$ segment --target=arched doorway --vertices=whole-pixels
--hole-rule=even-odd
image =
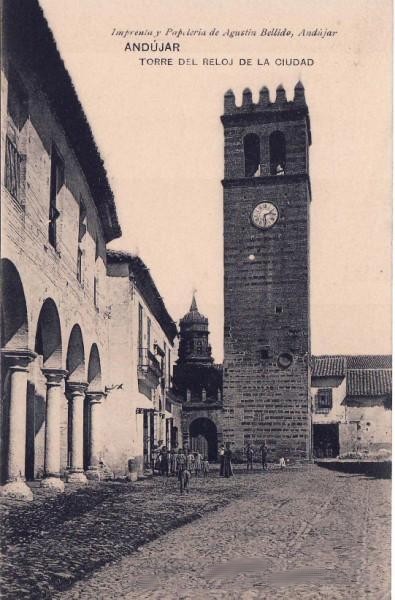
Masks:
[[[45,433],[46,409],[46,388],[44,382],[35,377],[35,383],[28,386],[27,427],[26,458],[26,478],[33,481],[38,470],[43,468],[43,464],[36,464],[36,452],[40,457],[40,446],[45,447],[44,437]],[[44,369],[53,370],[62,368],[62,344],[60,320],[58,310],[55,303],[51,298],[47,298],[42,305],[37,323],[35,342],[35,351],[41,358],[41,365]]]
[[[85,353],[82,332],[79,325],[75,324],[71,331],[67,349],[66,366],[68,373],[68,383],[67,387],[70,393],[74,382],[78,392],[78,384],[84,384],[80,391],[82,393],[77,396],[78,402],[80,397],[85,398],[86,380],[85,357]],[[69,397],[68,410],[68,467],[73,469],[73,459],[72,459],[74,448],[78,446],[78,454],[81,445],[83,459],[83,435],[84,401],[82,405],[82,416],[79,408],[76,414],[75,409],[77,405],[75,401],[71,402]],[[80,471],[83,466],[79,464],[78,467]]]
[[[2,350],[16,351],[28,348],[28,324],[26,300],[22,282],[18,271],[13,263],[7,259],[2,259],[0,274],[1,306],[1,319],[0,326]],[[9,442],[10,414],[10,373],[7,362],[2,352],[1,359],[1,387],[0,434],[0,483],[5,482],[9,474],[7,468]]]
[[[85,381],[86,376],[85,373],[85,355],[83,339],[81,329],[79,325],[75,324],[72,329],[70,335],[67,352],[66,366],[69,381]]]
[[[43,367],[48,368],[56,368],[60,369],[62,366],[62,346],[60,320],[58,311],[55,303],[51,298],[47,298],[43,304],[40,313],[37,326],[35,345],[35,351],[42,356]]]
[[[84,469],[87,470],[90,465],[91,459],[92,414],[92,407],[90,401],[90,397],[89,393],[96,393],[102,391],[102,372],[99,351],[96,343],[93,343],[90,351],[88,365],[88,387],[84,402],[84,421],[83,444],[83,459]]]
[[[28,325],[26,301],[22,283],[18,271],[12,262],[7,259],[2,259],[1,264],[1,345],[2,349],[20,349],[27,348],[28,344]]]
[[[207,418],[202,417],[194,420],[190,425],[189,430],[191,447],[193,451],[198,451],[202,454],[208,457],[208,461],[215,461],[217,458],[217,447],[218,443],[217,438],[217,428],[214,422]]]

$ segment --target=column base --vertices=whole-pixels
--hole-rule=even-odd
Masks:
[[[17,480],[11,481],[7,483],[2,487],[0,489],[0,496],[16,500],[33,501],[33,495],[32,491],[23,479],[17,479]]]
[[[63,492],[64,490],[64,483],[60,478],[53,476],[47,476],[49,477],[44,477],[41,481],[40,486],[44,488],[51,489],[56,491]]]
[[[85,473],[82,471],[73,471],[66,474],[66,481],[69,483],[87,483],[87,479]]]
[[[98,466],[89,466],[86,472],[85,473],[87,480],[92,481],[100,481],[102,478],[100,470]]]

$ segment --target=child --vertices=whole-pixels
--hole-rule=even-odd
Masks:
[[[252,472],[253,468],[253,459],[254,451],[250,444],[247,444],[246,450],[247,466],[247,471],[251,470]]]
[[[201,469],[202,465],[202,456],[199,452],[195,452],[194,455],[194,461],[195,475],[197,478],[200,474]]]
[[[208,461],[206,456],[203,456],[202,468],[203,478],[207,478],[209,473],[209,461]]]
[[[191,449],[188,452],[187,450],[186,461],[186,467],[190,474],[192,474],[194,469],[194,455]]]
[[[187,456],[180,447],[176,456],[176,467],[177,477],[179,482],[180,488],[180,492],[182,495],[184,490],[189,494],[189,483],[190,473],[187,468]]]

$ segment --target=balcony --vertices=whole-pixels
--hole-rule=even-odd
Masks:
[[[172,412],[172,404],[180,404],[182,400],[181,399],[181,398],[177,396],[176,392],[172,389],[170,388],[166,390],[165,401],[165,405],[166,409],[168,412]]]
[[[162,376],[162,370],[159,362],[151,351],[146,348],[140,348],[138,356],[138,369],[137,367],[138,380],[150,389],[156,388],[159,384]]]

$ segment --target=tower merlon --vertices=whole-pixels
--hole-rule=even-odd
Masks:
[[[276,89],[276,96],[275,105],[280,106],[280,107],[286,105],[287,103],[286,93],[284,88],[282,84],[280,84]]]
[[[286,92],[282,84],[277,86],[276,91],[275,101],[271,103],[269,89],[264,85],[259,92],[259,99],[257,103],[253,102],[251,89],[245,88],[242,95],[242,103],[237,106],[234,92],[230,89],[224,94],[224,113],[221,117],[221,122],[225,128],[241,127],[259,124],[270,123],[298,121],[305,120],[309,145],[311,145],[311,137],[309,113],[305,97],[305,91],[303,85],[299,79],[294,88],[294,97],[292,101],[287,100]]]
[[[272,112],[280,110],[298,110],[307,108],[303,84],[299,80],[294,89],[294,96],[293,101],[288,101],[285,90],[282,84],[277,87],[275,101],[271,103],[269,89],[264,85],[259,92],[259,99],[258,103],[254,103],[252,99],[252,93],[249,88],[245,88],[242,95],[242,102],[240,106],[236,106],[235,94],[231,89],[226,92],[224,96],[224,115],[232,115],[249,112],[253,113],[270,111]]]
[[[232,90],[230,89],[225,93],[224,100],[224,111],[225,113],[229,112],[229,113],[233,112],[236,107],[235,100],[235,96]]]
[[[295,86],[294,91],[294,105],[301,106],[306,106],[306,102],[305,98],[304,87],[301,81],[299,80]]]
[[[242,102],[242,108],[245,110],[249,110],[252,105],[253,105],[252,98],[252,93],[250,89],[246,87],[243,91]]]

